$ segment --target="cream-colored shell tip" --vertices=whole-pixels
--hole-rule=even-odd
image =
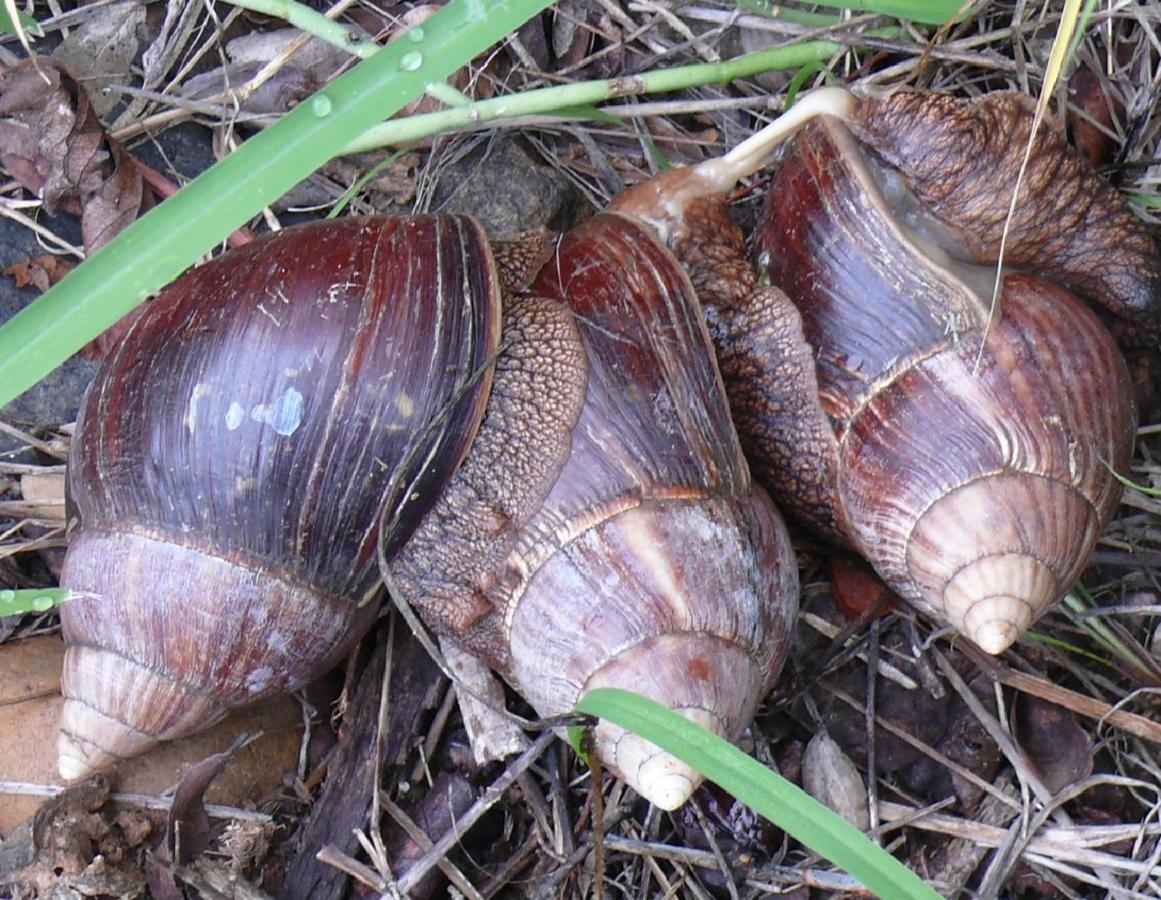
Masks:
[[[61,730],[58,736],[58,771],[66,782],[78,781],[116,765],[120,760],[146,752],[158,743],[158,739],[100,712],[86,703],[67,697],[62,710]]]
[[[1008,648],[1032,623],[1035,611],[1045,611],[1060,594],[1057,580],[1052,571],[1037,559],[1021,554],[1000,554],[979,559],[960,570],[948,584],[944,592],[945,610],[949,620],[982,649],[991,654],[999,654]]]
[[[62,777],[71,782],[110,768],[120,761],[143,754],[161,742],[202,730],[220,720],[228,711],[205,692],[107,649],[73,644],[66,650],[62,674],[63,703],[58,741],[58,768]]]
[[[67,735],[61,734],[58,738],[58,770],[61,777],[66,783],[79,781],[86,778],[105,766],[90,762],[89,756],[84,747]]]
[[[680,807],[687,801],[703,780],[701,773],[662,750],[654,744],[613,724],[602,721],[593,732],[594,752],[633,789],[652,804],[664,810],[671,811]],[[675,711],[718,735],[722,734],[721,724],[715,716],[700,709],[680,709]]]

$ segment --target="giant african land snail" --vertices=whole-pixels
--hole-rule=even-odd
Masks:
[[[734,416],[756,476],[788,511],[826,536],[860,551],[901,595],[938,619],[951,622],[989,652],[998,653],[1062,596],[1081,571],[1122,490],[1107,469],[1126,470],[1136,422],[1125,364],[1106,329],[1064,284],[1120,315],[1157,324],[1161,302],[1161,261],[1152,239],[1119,197],[1052,132],[1039,133],[1007,242],[1002,301],[994,311],[991,302],[997,247],[1033,116],[1026,98],[994,93],[972,101],[910,91],[879,99],[825,88],[724,158],[666,174],[619,197],[611,207],[650,223],[685,262],[707,310]],[[756,239],[760,278],[747,269],[741,234],[725,213],[724,194],[786,135],[820,115],[824,118],[801,133],[772,183]]]
[[[303,684],[333,662],[373,620],[379,511],[388,496],[382,542],[393,580],[436,631],[452,636],[506,675],[544,716],[567,712],[587,688],[618,685],[646,693],[727,736],[737,737],[779,671],[796,606],[797,577],[782,523],[767,495],[750,483],[695,294],[679,264],[652,238],[633,245],[601,237],[586,273],[545,274],[535,286],[543,296],[501,294],[501,278],[480,228],[464,217],[352,220],[305,226],[263,239],[191,272],[156,299],[99,374],[82,411],[70,462],[71,544],[62,583],[90,595],[65,605],[66,663],[60,761],[70,779],[209,724],[227,709]],[[651,745],[606,724],[595,730],[595,751],[649,799],[670,809],[685,801],[699,776]]]

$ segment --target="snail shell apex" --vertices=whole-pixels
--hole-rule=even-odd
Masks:
[[[122,344],[107,357],[85,399],[71,451],[68,479],[71,528],[61,584],[87,595],[61,609],[67,652],[62,687],[66,702],[60,745],[61,774],[75,779],[157,742],[201,729],[232,707],[298,688],[334,663],[374,620],[378,580],[376,549],[387,488],[397,482],[384,539],[391,548],[406,540],[473,440],[491,379],[487,364],[499,341],[499,283],[485,235],[468,218],[413,217],[310,224],[263,238],[188,272],[148,306]]]

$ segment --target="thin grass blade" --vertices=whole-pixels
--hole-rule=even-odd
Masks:
[[[815,0],[817,5],[844,9],[856,12],[869,12],[925,24],[943,25],[959,12],[963,4],[963,0]]]
[[[600,688],[587,694],[576,707],[578,712],[604,718],[643,737],[694,768],[811,849],[831,860],[880,896],[900,900],[935,900],[939,895],[900,862],[868,840],[864,834],[786,780],[719,737],[652,700],[625,691]]]
[[[0,590],[0,617],[46,612],[69,599],[70,591],[63,588],[42,588],[44,589]]]

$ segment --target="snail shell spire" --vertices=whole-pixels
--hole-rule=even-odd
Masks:
[[[426,621],[501,672],[543,717],[570,713],[587,690],[609,686],[640,692],[733,740],[739,736],[783,665],[797,605],[797,575],[784,525],[769,498],[749,480],[695,292],[678,264],[644,227],[622,216],[601,214],[566,235],[530,289],[535,296],[510,298],[512,308],[535,310],[522,318],[540,323],[539,338],[523,341],[505,331],[494,391],[503,401],[488,406],[478,439],[492,450],[468,458],[445,495],[391,566],[393,580]],[[666,809],[682,804],[701,777],[652,745],[603,722],[594,733],[597,756],[643,796]],[[527,486],[531,480],[542,486],[515,503],[510,485]],[[546,401],[541,382],[574,385]],[[536,376],[554,367],[566,369],[551,378]],[[509,467],[536,476],[511,478]]]
[[[514,673],[524,689],[545,697],[543,703],[571,708],[588,689],[616,686],[642,693],[736,741],[782,667],[797,606],[797,573],[782,520],[764,491],[750,482],[697,298],[685,272],[645,226],[619,214],[602,214],[568,233],[533,288],[567,302],[576,315],[592,363],[586,403],[574,434],[570,461],[528,534],[552,535],[561,548],[537,568],[519,602],[509,607]],[[605,760],[645,797],[667,809],[684,802],[702,779],[677,760],[605,726],[595,736]],[[566,682],[543,668],[550,659],[570,674]],[[516,648],[539,646],[551,652],[517,654]],[[517,558],[538,541],[517,545]]]
[[[382,538],[392,550],[406,540],[473,440],[491,380],[486,366],[499,341],[499,283],[483,230],[466,218],[428,216],[310,224],[263,238],[187,273],[148,306],[122,344],[106,359],[85,399],[70,455],[68,478],[70,541],[61,583],[84,595],[61,608],[66,650],[59,759],[62,776],[74,779],[211,724],[227,710],[300,687],[338,661],[375,619],[379,580],[376,555],[386,490],[394,477],[402,486]]]

